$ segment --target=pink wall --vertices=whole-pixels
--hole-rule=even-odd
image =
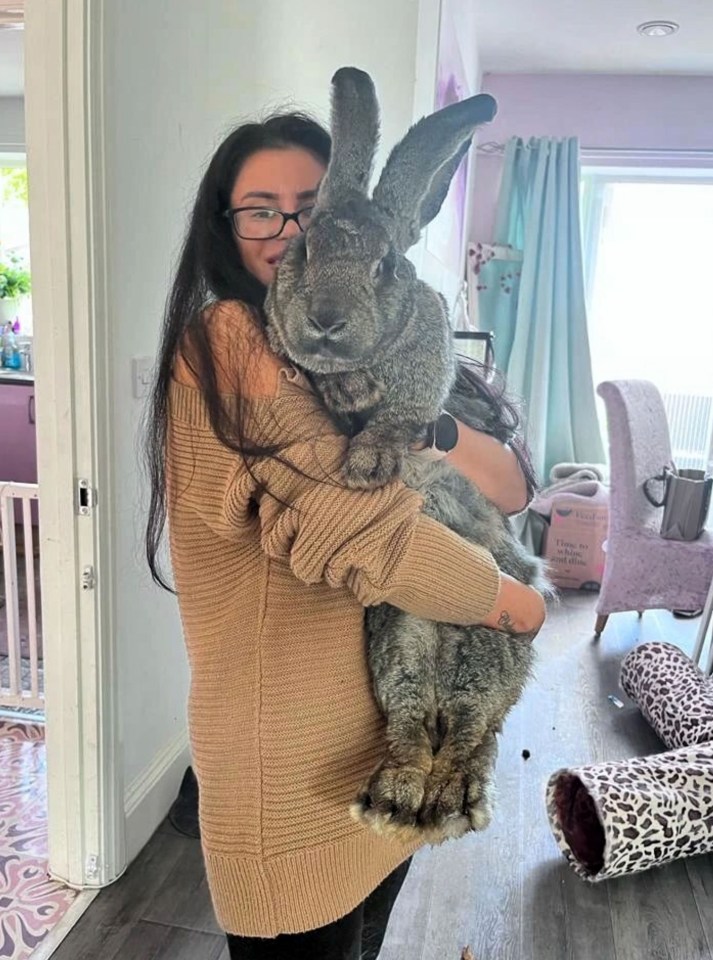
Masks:
[[[505,142],[510,136],[578,136],[582,147],[640,150],[713,150],[713,76],[647,76],[572,74],[485,74],[481,90],[491,93],[498,101],[498,114],[492,124],[480,134],[480,143],[490,141]],[[491,239],[502,157],[479,154],[476,167],[470,234],[472,239]],[[640,166],[711,165],[712,159],[705,163],[679,160],[677,164],[659,157],[637,160]]]

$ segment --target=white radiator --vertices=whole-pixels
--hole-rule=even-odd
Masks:
[[[664,394],[663,399],[666,410],[670,433],[673,459],[678,468],[711,469],[713,454],[713,396],[707,395]]]
[[[0,528],[2,547],[3,583],[0,587],[4,596],[4,608],[0,608],[0,618],[4,618],[4,632],[7,639],[7,653],[2,650],[0,680],[0,707],[10,708],[25,707],[40,709],[44,707],[44,695],[40,682],[38,644],[38,617],[37,613],[35,539],[37,533],[33,527],[31,503],[38,500],[38,484],[0,483]],[[22,530],[23,557],[19,557],[16,527],[16,504],[20,505],[21,524],[17,524]],[[26,653],[24,670],[21,645],[21,626],[26,627]],[[25,588],[20,591],[21,581]]]
[[[702,395],[662,394],[669,426],[673,461],[679,469],[699,469],[713,473],[713,395]],[[710,510],[706,525],[707,529],[713,530],[713,509]]]

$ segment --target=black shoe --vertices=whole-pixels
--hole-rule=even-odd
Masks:
[[[187,767],[180,787],[178,796],[171,807],[168,816],[169,821],[179,833],[190,837],[200,839],[198,812],[198,785],[192,767]]]
[[[703,611],[702,608],[700,608],[693,610],[672,610],[672,613],[675,618],[682,619],[692,619],[697,617],[701,615]]]

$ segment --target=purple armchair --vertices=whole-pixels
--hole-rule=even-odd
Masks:
[[[606,563],[596,613],[595,637],[599,638],[610,613],[631,610],[642,611],[655,608],[691,610],[703,607],[713,575],[713,536],[706,530],[699,540],[688,542],[663,539],[659,534],[662,512],[650,504],[643,493],[643,482],[662,472],[663,466],[672,463],[669,430],[662,398],[654,384],[640,379],[601,382],[596,389],[605,402],[608,424],[611,479],[609,526],[606,546]]]

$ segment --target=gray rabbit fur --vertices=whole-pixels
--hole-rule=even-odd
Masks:
[[[476,126],[494,115],[494,100],[481,95],[448,107],[414,125],[392,152],[370,200],[367,194],[379,129],[379,110],[371,77],[355,68],[341,68],[332,79],[332,156],[320,188],[309,231],[290,243],[266,298],[268,333],[273,348],[305,371],[334,421],[351,439],[344,467],[344,483],[355,488],[379,486],[399,476],[424,496],[424,511],[465,538],[490,550],[501,570],[528,584],[547,589],[540,565],[513,536],[508,519],[453,467],[408,451],[444,408],[475,429],[487,429],[492,410],[469,389],[467,376],[458,370],[445,300],[421,280],[404,254],[438,211]],[[497,753],[496,735],[531,674],[534,654],[530,642],[484,626],[465,627],[423,620],[384,603],[366,610],[369,663],[377,701],[386,718],[386,755],[352,805],[353,816],[379,831],[436,843],[487,826],[491,813],[493,770]]]

